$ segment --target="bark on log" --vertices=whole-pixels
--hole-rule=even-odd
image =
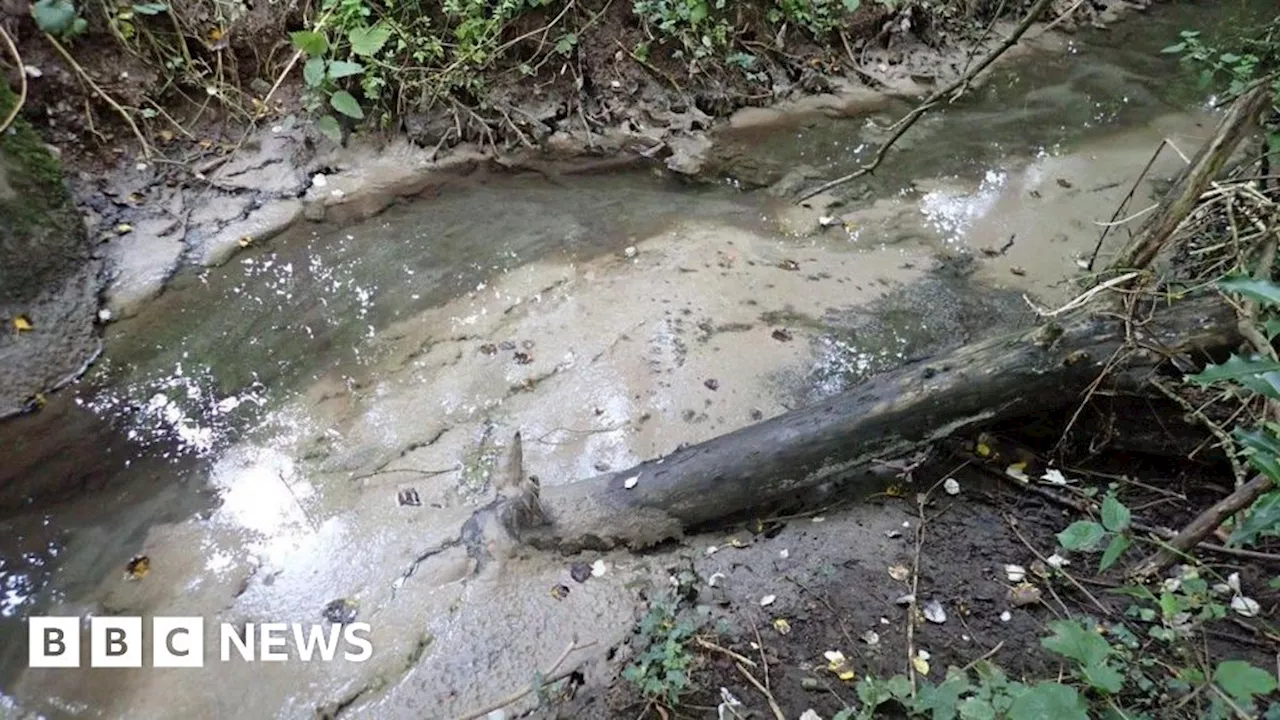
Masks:
[[[541,490],[541,504],[550,523],[527,531],[522,540],[536,547],[569,551],[620,546],[643,547],[674,538],[700,526],[797,498],[804,492],[835,490],[855,496],[884,489],[885,479],[880,461],[901,458],[956,432],[973,431],[996,422],[1074,407],[1130,333],[1139,345],[1118,369],[1139,372],[1156,370],[1170,355],[1184,355],[1232,346],[1240,341],[1235,311],[1217,297],[1201,297],[1158,309],[1150,321],[1139,327],[1112,313],[1088,309],[1047,326],[968,346],[927,361],[873,377],[856,388],[820,404],[800,409],[622,471]]]

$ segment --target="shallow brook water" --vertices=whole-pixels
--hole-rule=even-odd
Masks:
[[[738,189],[778,182],[802,164],[829,178],[865,160],[899,103],[850,120],[798,115],[771,125],[727,131],[719,143],[723,182],[695,185],[647,172],[562,180],[492,177],[399,207],[352,228],[301,226],[213,271],[182,278],[137,317],[109,326],[105,356],[83,381],[57,394],[41,413],[1,425],[0,562],[0,718],[16,707],[51,717],[305,717],[366,687],[343,717],[421,718],[457,715],[520,686],[576,633],[600,655],[628,629],[637,588],[659,576],[660,558],[606,554],[607,572],[558,601],[546,592],[566,577],[563,559],[530,555],[480,578],[468,578],[465,558],[447,553],[415,565],[422,552],[454,536],[472,509],[492,498],[490,471],[516,429],[524,435],[524,466],[545,484],[566,483],[670,452],[844,389],[878,370],[1033,320],[1029,302],[1052,308],[1068,300],[1102,228],[1163,139],[1190,156],[1213,130],[1214,118],[1173,60],[1157,54],[1204,6],[1166,6],[1108,31],[1035,42],[961,103],[926,117],[875,175],[836,209],[795,207],[763,190]],[[46,614],[193,615],[215,622],[318,622],[329,601],[346,598],[373,627],[374,656],[366,663],[211,663],[203,669],[29,670],[25,617]],[[1140,210],[1183,160],[1166,148],[1129,210]],[[149,557],[150,571],[140,580],[121,579],[135,554]],[[23,497],[53,489],[68,500],[24,502]]]

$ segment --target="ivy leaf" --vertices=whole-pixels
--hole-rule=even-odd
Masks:
[[[330,115],[326,115],[316,121],[315,126],[316,130],[329,139],[336,143],[340,143],[342,139],[342,131],[337,119]]]
[[[336,60],[329,63],[328,74],[330,78],[335,80],[365,72],[364,66],[358,63],[347,61],[338,61]]]
[[[1245,661],[1237,660],[1228,660],[1218,664],[1213,677],[1215,683],[1229,695],[1242,704],[1251,704],[1254,696],[1270,694],[1277,689],[1277,681],[1273,674],[1255,667]]]
[[[349,117],[357,119],[364,119],[364,114],[358,102],[349,92],[343,91],[337,91],[330,98],[330,105],[338,112]]]
[[[298,50],[311,57],[323,56],[327,51],[330,45],[325,35],[317,31],[297,31],[290,34],[291,43]]]
[[[1118,534],[1113,537],[1100,560],[1099,571],[1105,571],[1112,567],[1129,547],[1131,542],[1127,535]]]
[[[350,31],[347,37],[353,53],[362,56],[372,56],[381,50],[390,38],[391,34],[390,30],[381,25],[365,28],[357,28]]]
[[[1129,527],[1131,520],[1131,511],[1113,495],[1108,493],[1101,506],[1101,517],[1104,528],[1109,531],[1115,533],[1123,532]]]
[[[1103,664],[1112,653],[1112,649],[1106,639],[1094,629],[1084,627],[1079,621],[1069,620],[1051,622],[1048,627],[1055,634],[1041,639],[1042,646],[1049,650],[1074,660],[1085,667]]]
[[[1043,682],[1032,686],[1016,698],[1009,709],[1008,716],[1010,720],[1044,720],[1048,718],[1055,720],[1088,720],[1088,716],[1082,700],[1075,688],[1057,683]]]
[[[971,696],[960,703],[957,709],[962,720],[996,720],[996,711],[992,704],[989,700],[976,696]]]
[[[1067,550],[1075,550],[1088,551],[1094,549],[1104,536],[1105,531],[1102,525],[1089,521],[1076,521],[1070,525],[1056,536],[1062,547]]]
[[[312,57],[303,65],[303,72],[304,80],[307,86],[313,88],[319,87],[324,78],[326,61],[321,57]]]
[[[961,696],[971,687],[966,674],[956,672],[949,675],[946,680],[936,687],[928,686],[922,687],[917,697],[915,707],[916,711],[932,710],[932,720],[954,720],[957,716],[957,707]]]
[[[31,14],[41,31],[57,36],[62,35],[71,29],[77,17],[77,10],[71,0],[40,0],[31,6]]]
[[[1110,694],[1119,693],[1123,687],[1124,680],[1122,674],[1108,663],[1100,663],[1084,666],[1082,674],[1084,679],[1092,687]]]

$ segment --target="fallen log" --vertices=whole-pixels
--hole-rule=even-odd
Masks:
[[[1048,325],[963,347],[938,357],[877,376],[843,394],[627,469],[564,485],[542,487],[539,493],[545,523],[521,530],[521,541],[535,547],[571,551],[622,546],[645,548],[730,517],[792,501],[804,494],[836,491],[855,497],[884,489],[884,462],[913,454],[956,432],[974,432],[998,422],[1074,409],[1103,372],[1123,372],[1127,378],[1153,372],[1174,358],[1185,364],[1209,353],[1241,342],[1235,311],[1218,296],[1205,296],[1160,307],[1142,324],[1105,309],[1087,308]]]

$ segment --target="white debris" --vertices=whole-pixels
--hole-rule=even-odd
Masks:
[[[598,559],[591,565],[591,573],[593,577],[603,577],[607,572],[607,567],[605,563],[602,559]]]
[[[718,720],[727,720],[741,717],[738,712],[734,709],[742,706],[741,701],[737,698],[726,688],[722,687],[720,693],[722,700],[718,707]]]
[[[814,710],[811,708],[805,710],[800,717],[799,720],[823,720],[823,718]]]
[[[780,558],[785,560],[789,558],[789,549],[784,549],[779,552]]]
[[[767,595],[760,599],[760,604],[762,607],[770,605],[774,603],[776,599],[776,595]]]
[[[1061,471],[1055,468],[1050,468],[1042,475],[1041,479],[1050,484],[1061,486],[1068,484],[1067,479]]]
[[[624,256],[628,258],[634,258],[638,253],[638,249],[634,246],[629,246],[624,249]]]
[[[640,476],[638,475],[625,479],[623,485],[625,489],[631,489],[635,487],[638,482]]]
[[[1005,573],[1009,582],[1020,583],[1026,578],[1027,570],[1022,566],[1014,564],[1008,564],[1004,566]]]
[[[1254,617],[1258,615],[1260,611],[1260,605],[1257,601],[1242,595],[1238,595],[1232,599],[1230,606],[1232,609],[1242,616],[1247,617]]]
[[[1056,569],[1060,569],[1065,566],[1071,564],[1068,560],[1056,553],[1046,558],[1047,564]]]
[[[26,75],[31,78],[40,78],[43,74],[40,68],[30,65],[24,65],[23,70]]]
[[[876,646],[880,641],[880,637],[878,633],[873,630],[869,630],[861,635],[861,639],[869,645]]]
[[[960,486],[958,481],[954,478],[949,477],[944,480],[943,486],[946,493],[950,495],[958,495],[960,492]]]
[[[1011,612],[1007,610],[1001,613],[1000,618],[1001,622],[1008,622],[1011,620],[1012,616]]]
[[[708,557],[716,553],[720,549],[718,546],[712,545],[707,548],[705,552]]]
[[[916,598],[914,594],[906,594],[899,597],[895,600],[895,604],[902,606],[906,606],[910,605],[914,603]]]
[[[721,572],[718,572],[711,575],[708,579],[708,585],[711,587],[716,587],[719,581],[725,578],[725,574]]]
[[[927,603],[923,609],[923,613],[926,619],[931,622],[937,624],[942,624],[946,622],[947,616],[940,602],[934,600]]]

